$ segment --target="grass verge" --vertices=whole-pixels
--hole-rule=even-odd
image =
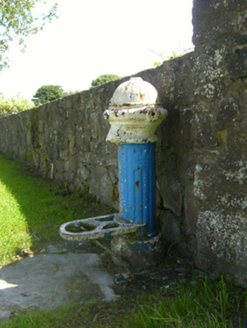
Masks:
[[[200,280],[193,280],[193,284],[176,283],[171,289],[162,288],[154,289],[150,295],[144,292],[131,295],[124,295],[121,300],[111,303],[106,303],[90,304],[86,306],[71,305],[51,311],[26,312],[25,314],[19,314],[0,325],[3,328],[11,328],[52,327],[56,328],[65,327],[100,328],[115,328],[119,327],[126,328],[160,328],[164,327],[183,328],[243,328],[247,326],[246,316],[247,310],[247,291],[238,288],[222,277],[217,281],[212,281],[208,279]]]
[[[1,225],[0,234],[0,267],[35,251],[39,244],[44,240],[48,242],[59,238],[58,231],[60,225],[66,222],[100,214],[106,214],[109,209],[97,203],[94,198],[84,194],[79,190],[72,195],[63,184],[59,183],[30,174],[30,168],[20,163],[11,160],[2,154],[0,154],[0,221]]]
[[[193,280],[193,285],[190,283],[185,285],[180,283],[176,285],[172,292],[172,297],[162,296],[158,301],[156,295],[149,298],[148,302],[139,305],[137,313],[132,314],[125,323],[124,327],[128,328],[133,327],[139,328],[178,327],[189,328],[193,327],[208,328],[235,328],[246,327],[247,323],[246,319],[247,307],[247,291],[238,288],[222,277],[216,283],[206,278],[203,280]]]

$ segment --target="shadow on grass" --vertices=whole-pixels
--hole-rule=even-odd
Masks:
[[[9,231],[5,231],[5,235],[9,233],[9,239],[8,246],[12,238],[13,233],[17,238],[15,244],[11,246],[9,255],[23,256],[28,255],[31,245],[33,250],[43,242],[47,242],[60,239],[58,231],[61,224],[69,221],[76,220],[93,216],[107,214],[113,210],[108,207],[100,204],[94,198],[84,194],[79,190],[74,193],[70,193],[68,189],[61,183],[46,179],[40,177],[27,166],[21,163],[16,162],[4,155],[0,153],[0,182],[4,185],[9,197],[14,198],[20,217],[13,221],[13,226],[9,226]],[[10,208],[5,208],[6,216],[11,215]],[[1,196],[0,205],[3,209],[4,200]],[[24,220],[26,224],[21,227],[20,222]]]

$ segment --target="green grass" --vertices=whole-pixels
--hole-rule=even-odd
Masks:
[[[234,328],[247,327],[247,291],[237,287],[230,281],[223,277],[216,281],[212,281],[208,278],[196,281],[195,285],[178,283],[167,288],[163,285],[146,293],[138,291],[138,287],[132,292],[128,293],[124,286],[119,288],[123,289],[122,297],[114,303],[96,303],[83,306],[72,304],[49,311],[26,312],[15,316],[4,322],[0,322],[0,327],[7,328],[52,327],[56,328],[67,327],[104,328],[108,327],[139,328],[157,328],[161,327],[188,328]],[[21,258],[23,250],[32,251],[50,241],[59,240],[58,229],[61,224],[68,221],[90,216],[103,214],[104,207],[100,205],[93,199],[80,192],[71,195],[63,185],[50,180],[46,180],[33,176],[28,168],[19,163],[15,162],[0,154],[0,266]],[[105,209],[109,214],[109,209]]]
[[[180,328],[237,328],[246,327],[247,323],[246,317],[247,309],[247,291],[238,288],[224,278],[222,276],[218,282],[207,279],[203,280],[196,280],[196,285],[178,283],[170,290],[163,289],[163,292],[159,289],[153,290],[151,294],[144,293],[136,295],[123,296],[120,300],[113,303],[106,303],[90,304],[86,306],[79,306],[74,304],[51,311],[26,312],[25,314],[19,314],[4,323],[0,324],[1,328],[11,328],[52,327],[56,328],[65,327],[100,328],[115,328],[119,327],[126,328],[161,328],[165,327]]]
[[[132,327],[141,328],[176,327],[190,328],[192,327],[209,328],[225,328],[242,327],[241,320],[247,315],[247,292],[238,288],[224,278],[222,276],[218,282],[210,281],[207,277],[204,281],[197,280],[195,286],[188,284],[184,285],[180,283],[174,289],[174,297],[161,297],[158,301],[156,296],[150,298],[146,304],[140,304],[137,313],[133,313],[128,319],[124,327],[128,328]]]
[[[39,177],[35,177],[30,173],[30,169],[24,165],[13,161],[0,153],[0,221],[1,225],[0,232],[0,266],[8,264],[23,254],[35,250],[35,246],[44,240],[49,241],[59,238],[58,231],[60,225],[66,222],[83,218],[97,214],[102,208],[92,197],[86,196],[81,192],[71,194],[63,185],[47,179],[45,180]]]

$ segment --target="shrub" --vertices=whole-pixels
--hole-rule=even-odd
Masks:
[[[10,98],[5,98],[4,96],[0,96],[0,116],[4,116],[20,112],[21,111],[26,110],[35,106],[33,102],[25,99],[18,94],[17,96]]]

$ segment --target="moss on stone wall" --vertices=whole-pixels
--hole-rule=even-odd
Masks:
[[[37,151],[40,147],[39,140],[40,133],[39,135],[39,121],[38,111],[33,109],[30,115],[30,130],[31,142],[33,149],[33,150]]]
[[[112,189],[112,193],[110,198],[112,202],[119,202],[119,191],[117,186],[115,184]]]
[[[47,176],[49,172],[50,174],[51,169],[51,165],[49,163],[49,158],[47,154],[46,154],[44,158],[46,170],[46,176]]]

